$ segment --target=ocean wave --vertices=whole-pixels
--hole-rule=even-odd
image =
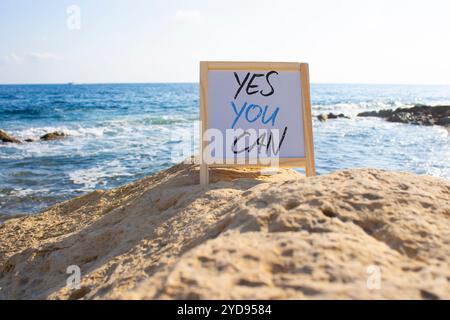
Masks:
[[[34,117],[39,115],[45,112],[48,112],[48,110],[44,110],[39,108],[31,107],[27,107],[29,108],[0,108],[0,115],[3,116],[20,116],[22,115],[28,117],[32,116]]]
[[[21,129],[16,129],[12,128],[7,131],[21,140],[30,139],[37,140],[44,134],[57,131],[65,132],[69,137],[84,138],[98,138],[102,137],[107,133],[121,132],[126,131],[127,128],[132,129],[134,132],[151,130],[153,126],[159,126],[183,124],[189,124],[198,119],[197,117],[165,116],[143,116],[145,117],[133,118],[125,118],[93,123],[89,126],[83,125],[70,126],[66,125],[52,126],[38,126]]]
[[[52,126],[32,127],[19,130],[10,130],[9,132],[16,137],[21,140],[30,139],[37,140],[45,134],[58,131],[66,134],[70,137],[74,137],[97,138],[102,136],[107,128],[97,127],[85,127],[83,126],[71,127],[60,125],[62,126]]]
[[[107,122],[109,124],[118,124],[131,126],[140,125],[168,125],[185,123],[189,123],[199,119],[198,116],[174,115],[159,115],[155,116],[148,116],[134,117],[130,117],[114,120]]]
[[[341,111],[359,111],[372,110],[387,109],[391,109],[400,107],[404,107],[413,106],[413,104],[406,104],[399,102],[394,102],[390,103],[369,101],[371,102],[361,102],[357,103],[345,102],[326,104],[328,103],[320,104],[313,104],[312,109],[320,110]]]
[[[18,96],[15,94],[10,93],[2,94],[0,92],[0,100],[4,100],[6,101],[10,100],[14,100],[18,99]]]
[[[98,186],[106,186],[108,179],[113,179],[118,177],[122,177],[133,176],[118,160],[114,160],[101,166],[99,165],[91,168],[83,169],[76,170],[69,173],[68,174],[70,181],[77,185],[81,185],[82,186],[77,190],[81,191],[90,191],[94,189]]]
[[[18,197],[22,197],[35,195],[44,194],[50,192],[50,189],[46,188],[37,189],[37,190],[29,188],[18,188],[10,191],[9,195]]]

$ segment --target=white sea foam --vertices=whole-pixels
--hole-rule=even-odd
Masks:
[[[54,126],[34,127],[28,128],[21,130],[14,130],[10,133],[22,140],[29,139],[37,140],[44,134],[53,132],[58,131],[63,132],[71,137],[97,138],[103,136],[105,128],[101,127],[84,127],[79,125],[74,127],[62,126]]]
[[[18,188],[11,191],[10,195],[19,197],[23,197],[32,195],[41,194],[46,192],[50,192],[50,189],[46,188],[35,189],[27,188]]]
[[[99,165],[91,168],[85,169],[81,169],[73,171],[68,174],[69,178],[74,184],[81,185],[80,191],[89,191],[94,189],[100,185],[104,186],[107,184],[107,180],[115,177],[124,176],[132,176],[125,167],[121,165],[120,161],[114,160],[103,165]]]

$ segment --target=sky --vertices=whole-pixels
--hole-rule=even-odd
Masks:
[[[309,0],[225,0],[220,1],[142,0],[0,0],[0,83],[68,83],[163,82],[198,82],[200,60],[248,61],[292,61],[309,63],[311,82],[319,83],[450,84],[450,1],[446,0]]]

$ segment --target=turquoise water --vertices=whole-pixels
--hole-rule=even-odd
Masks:
[[[32,213],[55,203],[98,188],[105,189],[116,187],[168,167],[190,152],[195,153],[197,143],[196,122],[198,118],[198,84],[106,84],[102,85],[28,85],[0,86],[0,128],[22,139],[37,139],[44,133],[59,130],[69,134],[68,138],[60,141],[13,144],[0,144],[0,214]],[[450,139],[448,131],[442,127],[424,127],[387,122],[376,118],[357,118],[356,114],[361,111],[412,105],[416,103],[431,104],[450,104],[450,86],[354,85],[319,84],[311,87],[314,116],[323,112],[345,113],[352,119],[331,120],[325,123],[313,120],[317,172],[321,174],[344,168],[371,167],[400,170],[450,179]]]

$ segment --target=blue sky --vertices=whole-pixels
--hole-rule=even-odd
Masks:
[[[198,78],[198,64],[199,60],[302,61],[310,63],[311,82],[450,84],[450,1],[446,0],[379,0],[373,1],[341,0],[290,1],[242,0],[213,1],[95,0],[84,1],[26,0],[0,0],[0,83],[129,82],[196,82]],[[73,11],[66,12],[71,5],[79,7],[80,29],[70,29],[67,24],[74,19]]]

